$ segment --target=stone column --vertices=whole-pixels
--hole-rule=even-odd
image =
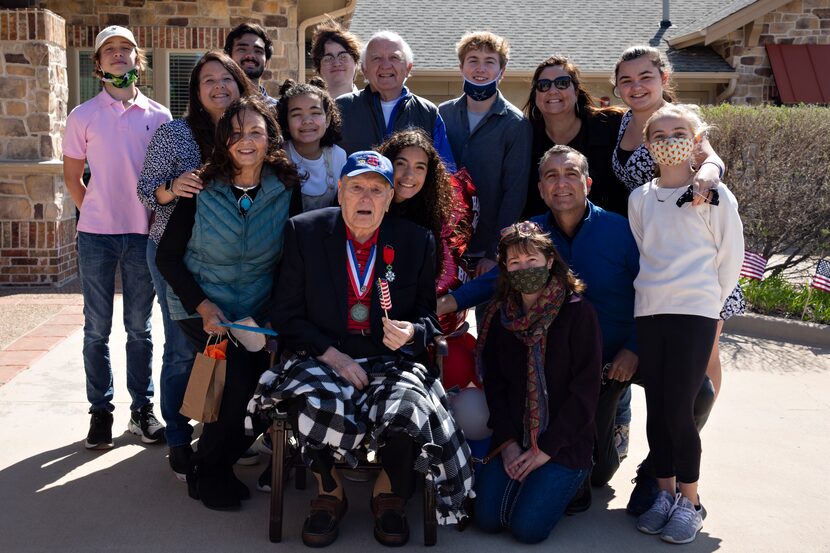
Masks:
[[[75,226],[75,210],[62,179],[61,145],[67,112],[68,88],[67,84],[65,23],[63,18],[46,9],[0,10],[0,285],[45,285],[60,286],[75,277],[77,266],[74,242]]]

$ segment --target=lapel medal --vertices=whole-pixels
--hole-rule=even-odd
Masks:
[[[393,271],[392,264],[394,260],[395,254],[393,247],[389,245],[385,245],[383,251],[383,258],[386,265],[386,270],[385,279],[389,282],[393,282],[395,278],[395,274]]]
[[[373,271],[376,257],[376,246],[373,244],[370,251],[369,260],[361,273],[354,248],[351,241],[347,239],[346,244],[349,280],[358,301],[349,309],[349,317],[354,321],[360,323],[365,322],[369,317],[369,307],[362,302],[370,290],[368,284],[373,275]]]

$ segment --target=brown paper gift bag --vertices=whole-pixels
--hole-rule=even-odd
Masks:
[[[203,353],[197,353],[193,365],[180,411],[181,414],[194,420],[206,423],[215,422],[218,418],[221,405],[226,373],[225,350],[227,346],[227,339],[215,345],[207,345]]]

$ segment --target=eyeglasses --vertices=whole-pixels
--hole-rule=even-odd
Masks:
[[[542,232],[541,228],[537,223],[529,221],[522,221],[511,225],[502,229],[500,235],[502,238],[514,232],[520,236],[527,236]]]
[[[535,87],[538,92],[547,92],[553,86],[560,90],[567,90],[574,82],[571,76],[562,76],[554,79],[540,79],[535,83]]]
[[[352,57],[349,53],[345,51],[340,51],[336,56],[332,54],[326,54],[321,57],[321,63],[325,65],[333,65],[335,61],[342,64],[347,62]]]

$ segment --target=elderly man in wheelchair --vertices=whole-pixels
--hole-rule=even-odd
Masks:
[[[394,196],[392,162],[374,151],[352,153],[342,171],[337,195],[341,207],[312,211],[291,219],[286,226],[284,253],[273,298],[272,325],[281,336],[282,346],[296,355],[291,361],[263,375],[255,398],[262,405],[290,405],[289,414],[299,439],[303,459],[315,476],[319,490],[301,531],[304,544],[319,547],[333,543],[348,505],[339,475],[334,468],[335,458],[355,464],[355,451],[365,440],[378,455],[382,468],[375,483],[371,501],[376,539],[386,546],[404,545],[410,535],[403,505],[413,492],[416,471],[431,473],[437,492],[436,510],[440,524],[456,523],[465,517],[461,502],[471,494],[472,472],[469,449],[451,416],[444,391],[429,359],[427,348],[440,333],[435,311],[435,243],[429,230],[395,217],[384,217]]]

